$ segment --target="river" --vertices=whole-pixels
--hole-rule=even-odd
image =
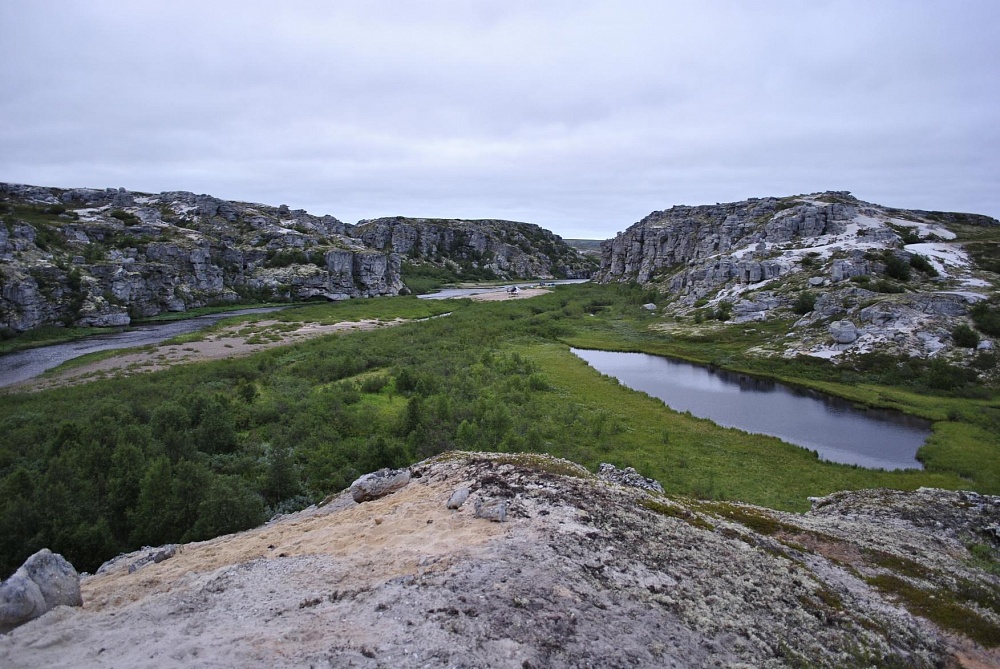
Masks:
[[[741,374],[717,370],[648,354],[572,349],[574,353],[600,372],[618,379],[623,385],[660,399],[672,409],[708,419],[720,425],[777,437],[785,441],[817,452],[823,460],[889,470],[923,467],[916,459],[916,453],[930,434],[930,422],[898,412],[874,409],[862,410],[849,401]]]
[[[107,350],[130,348],[163,342],[175,336],[196,331],[214,324],[220,320],[234,316],[275,311],[286,307],[265,307],[230,311],[159,324],[147,324],[123,330],[117,330],[64,343],[39,347],[0,356],[0,387],[5,387],[31,379],[65,362],[89,353]]]

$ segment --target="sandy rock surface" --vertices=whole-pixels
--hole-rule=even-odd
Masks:
[[[891,574],[944,600],[957,592],[955,583],[974,584],[984,592],[1000,592],[999,579],[973,566],[965,546],[970,539],[986,540],[996,519],[997,499],[937,491],[884,495],[847,493],[817,501],[815,512],[801,516],[734,504],[677,499],[601,480],[574,464],[542,456],[449,453],[413,466],[411,483],[389,496],[358,504],[348,493],[251,531],[178,547],[172,556],[155,563],[149,551],[119,557],[83,581],[83,609],[60,607],[0,638],[0,667],[29,667],[595,667],[996,666],[1000,656],[959,632],[946,633],[902,596],[876,587],[874,577]],[[955,598],[989,628],[1000,629],[1000,616],[987,602]],[[475,517],[475,505],[502,503],[508,509],[504,523]],[[445,507],[455,490],[469,489],[469,500],[456,511]]]

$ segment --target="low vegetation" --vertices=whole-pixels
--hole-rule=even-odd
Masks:
[[[989,376],[916,361],[859,359],[835,368],[828,361],[754,358],[744,352],[779,333],[784,324],[759,324],[753,333],[714,321],[709,329],[680,336],[652,330],[653,317],[641,305],[656,297],[635,286],[564,285],[542,297],[486,303],[389,298],[306,305],[266,316],[281,323],[403,318],[412,321],[397,327],[323,337],[241,358],[186,365],[159,372],[30,394],[9,394],[0,409],[0,572],[8,573],[43,545],[65,555],[82,570],[92,570],[111,555],[143,545],[200,539],[253,526],[272,514],[294,510],[346,487],[364,471],[403,465],[453,449],[507,452],[547,452],[594,468],[603,461],[634,468],[659,480],[668,492],[715,500],[740,500],[787,510],[807,509],[807,497],[851,488],[937,486],[1000,494],[1000,406]],[[936,421],[932,438],[919,455],[927,469],[884,472],[819,461],[814,453],[769,437],[748,434],[668,409],[660,402],[603,377],[570,352],[568,345],[667,354],[807,385],[867,405],[893,407]]]

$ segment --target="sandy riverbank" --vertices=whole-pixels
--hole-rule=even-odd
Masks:
[[[101,379],[126,376],[136,373],[157,371],[175,365],[249,355],[262,350],[295,343],[320,336],[394,326],[408,321],[401,319],[386,321],[370,319],[359,321],[348,321],[332,324],[304,323],[296,325],[270,320],[239,324],[206,335],[203,339],[184,343],[143,347],[122,353],[113,357],[73,366],[10,386],[13,391],[34,391],[79,384]],[[478,301],[494,301],[529,298],[550,292],[544,289],[525,289],[514,295],[504,292],[482,293],[468,298]]]

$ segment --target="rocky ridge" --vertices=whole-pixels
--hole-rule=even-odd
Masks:
[[[6,667],[166,666],[543,667],[983,667],[1000,662],[1000,578],[996,577],[1000,529],[1000,498],[940,490],[847,492],[816,499],[809,514],[787,514],[741,504],[668,497],[650,489],[641,475],[604,466],[597,477],[574,463],[538,455],[448,453],[412,466],[408,485],[357,504],[350,491],[251,531],[177,547],[159,561],[160,548],[121,556],[82,580],[83,608],[58,608],[0,638],[0,663]],[[504,517],[481,517],[474,509],[501,505]],[[458,491],[468,503],[454,503]]]
[[[784,354],[804,354],[833,358],[845,352],[891,351],[926,357],[955,348],[950,333],[957,323],[967,322],[971,305],[987,298],[1000,279],[991,263],[982,267],[964,245],[956,241],[956,228],[996,228],[1000,222],[987,216],[896,209],[863,202],[844,192],[828,192],[792,197],[751,199],[740,202],[692,207],[680,206],[653,213],[602,245],[602,261],[594,279],[601,282],[632,281],[657,289],[665,295],[664,316],[683,319],[717,318],[737,324],[795,317]],[[987,340],[980,345],[989,349],[993,344]]]
[[[139,193],[118,189],[64,189],[0,183],[0,329],[20,332],[45,324],[85,326],[118,326],[166,311],[184,311],[196,307],[258,299],[277,300],[344,299],[405,293],[402,265],[404,260],[448,267],[459,278],[465,270],[485,269],[498,278],[570,276],[586,275],[591,264],[549,232],[529,224],[495,221],[381,219],[356,226],[288,207],[228,201],[188,192]]]
[[[398,254],[408,259],[448,264],[460,273],[465,268],[489,272],[499,278],[533,277],[546,278],[588,278],[594,267],[556,235],[536,225],[502,220],[453,220],[393,217],[359,221],[352,233],[371,247]]]

